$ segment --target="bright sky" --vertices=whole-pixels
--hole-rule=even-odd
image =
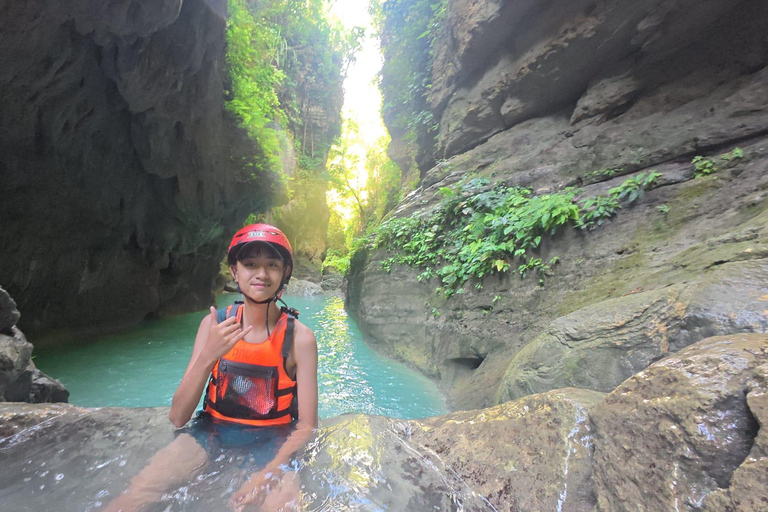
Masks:
[[[357,122],[366,145],[371,145],[386,133],[380,114],[381,104],[381,95],[374,81],[382,65],[382,58],[378,45],[378,40],[371,35],[372,30],[371,19],[368,13],[368,2],[361,0],[334,0],[330,11],[331,16],[337,18],[348,30],[358,26],[365,27],[367,35],[354,63],[350,67],[347,78],[344,83],[344,100],[343,115]]]
[[[358,167],[355,182],[356,188],[365,186],[367,176],[365,165],[367,149],[374,145],[378,139],[387,133],[381,118],[381,94],[375,81],[383,63],[377,40],[373,35],[372,21],[368,12],[368,2],[363,0],[333,0],[330,10],[331,17],[339,20],[347,30],[358,26],[366,28],[366,36],[354,62],[348,70],[347,77],[344,83],[344,103],[342,114],[344,118],[354,120],[359,128],[360,140],[350,146],[350,150],[358,155]],[[339,199],[329,192],[330,203],[338,205]],[[341,214],[349,219],[351,212],[347,207]]]

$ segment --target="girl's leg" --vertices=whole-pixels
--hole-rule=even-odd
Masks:
[[[164,493],[173,486],[190,480],[199,473],[208,460],[207,453],[191,435],[184,433],[175,438],[172,442],[153,456],[148,463],[131,481],[129,487],[114,500],[107,505],[104,512],[137,512],[141,510],[147,505],[159,501]]]

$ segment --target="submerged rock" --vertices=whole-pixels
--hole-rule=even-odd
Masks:
[[[768,383],[768,335],[741,334],[709,338],[659,362],[629,379],[606,397],[597,407],[592,416],[596,430],[594,470],[599,511],[647,510],[656,511],[681,510],[765,510],[768,497],[768,458],[765,429]]]

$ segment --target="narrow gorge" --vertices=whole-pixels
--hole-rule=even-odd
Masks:
[[[405,196],[383,221],[354,242],[345,283],[346,308],[375,348],[437,381],[453,413],[410,421],[355,413],[324,419],[314,441],[297,458],[304,510],[641,511],[768,511],[768,3],[755,1],[619,0],[389,0],[373,3],[384,61],[381,73],[382,115],[391,136],[389,155],[400,166]],[[0,286],[0,336],[11,348],[0,354],[0,388],[8,401],[60,401],[65,392],[35,368],[21,330],[31,338],[106,328],[209,306],[227,240],[249,214],[268,212],[291,228],[307,268],[317,268],[326,250],[327,208],[323,186],[289,197],[279,176],[263,167],[265,152],[224,105],[231,86],[226,63],[227,4],[222,1],[74,1],[58,7],[49,2],[0,5]],[[99,510],[153,454],[176,436],[165,409],[86,409],[64,404],[4,404],[0,409],[0,451],[10,461],[0,482],[0,497],[12,496],[22,511],[55,501],[75,510]],[[341,124],[341,85],[320,86],[303,71],[297,73],[306,98],[326,96],[282,128],[296,134],[311,132],[318,149],[329,146]],[[209,476],[182,485],[157,503],[167,510],[209,510],[223,507],[238,471],[219,460]],[[58,484],[57,467],[85,476],[82,484]],[[283,169],[295,169],[297,156],[283,150]]]

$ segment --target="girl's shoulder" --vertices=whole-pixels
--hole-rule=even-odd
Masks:
[[[295,345],[298,349],[315,348],[315,350],[317,345],[315,336],[313,331],[298,320],[295,321],[295,335],[294,341]]]

